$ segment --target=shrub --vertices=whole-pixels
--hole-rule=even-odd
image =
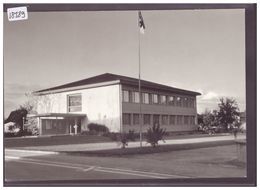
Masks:
[[[110,132],[106,132],[108,133],[104,133],[103,136],[108,137],[113,141],[116,141],[120,138],[118,136],[120,135],[118,133]]]
[[[134,140],[138,137],[137,136],[134,132],[134,130],[129,130],[129,131],[126,138],[130,141],[136,141]]]
[[[147,130],[146,139],[148,143],[150,143],[152,147],[156,147],[158,145],[158,141],[162,140],[163,141],[164,141],[163,136],[165,136],[166,132],[166,129],[162,129],[158,123],[155,123],[152,127]]]
[[[108,127],[105,126],[105,125],[94,123],[90,123],[89,125],[88,123],[89,134],[95,135],[100,134],[108,133],[109,131]]]
[[[120,147],[122,148],[126,148],[124,147],[128,146],[128,140],[129,142],[128,137],[128,135],[124,133],[123,132],[120,136],[120,142],[122,146]]]

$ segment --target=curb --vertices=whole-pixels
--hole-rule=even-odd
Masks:
[[[44,154],[59,154],[59,152],[53,151],[46,151],[36,150],[32,150],[18,149],[13,149],[5,148],[5,151],[13,152],[11,151],[16,152],[25,152],[29,153]]]

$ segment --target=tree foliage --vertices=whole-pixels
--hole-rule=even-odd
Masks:
[[[23,126],[23,118],[25,119],[28,112],[25,107],[20,106],[20,108],[16,110],[11,112],[7,119],[6,118],[5,123],[12,122],[16,123],[17,124],[21,127]]]
[[[152,147],[156,147],[157,146],[159,141],[162,140],[164,141],[163,137],[166,135],[166,129],[162,129],[158,123],[154,123],[154,125],[147,130],[146,138],[147,142],[151,144]]]
[[[238,120],[239,114],[239,110],[236,100],[232,98],[221,98],[220,101],[219,105],[218,103],[219,109],[218,114],[218,118],[220,125],[222,125],[227,130],[228,130],[230,125],[235,124]]]

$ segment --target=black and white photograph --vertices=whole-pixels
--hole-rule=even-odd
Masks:
[[[191,185],[197,182],[208,184],[221,185],[226,183],[255,186],[255,170],[256,124],[254,107],[256,103],[255,54],[254,44],[255,10],[256,4],[230,4],[226,5],[192,4],[149,5],[127,4],[4,4],[3,21],[3,85],[4,89],[3,114],[3,149],[4,185],[8,186],[33,185],[37,186],[110,185],[181,185]]]

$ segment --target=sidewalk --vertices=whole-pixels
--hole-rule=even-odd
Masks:
[[[91,151],[106,150],[115,149],[119,149],[121,145],[120,143],[116,142],[107,142],[105,143],[98,143],[78,144],[63,145],[43,146],[31,146],[19,148],[11,148],[14,149],[21,149],[31,151],[37,150],[38,151],[45,151],[60,152],[64,152]],[[225,136],[215,136],[199,138],[185,139],[176,139],[166,140],[165,143],[160,141],[158,145],[180,145],[201,143],[212,142],[216,142],[231,141],[235,140],[233,135],[229,135]],[[136,141],[138,142],[129,142],[127,147],[133,148],[136,147],[140,147],[140,142]],[[237,136],[237,140],[242,140],[246,139],[246,136],[242,134]],[[142,143],[143,148],[144,147],[151,147],[149,146],[151,145],[144,141]]]

